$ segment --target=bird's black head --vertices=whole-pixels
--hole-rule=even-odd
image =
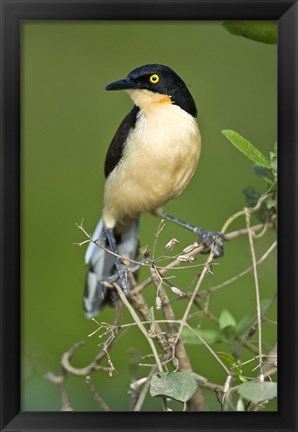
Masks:
[[[197,111],[195,103],[183,80],[170,68],[166,66],[158,64],[151,64],[139,67],[130,72],[126,78],[113,82],[105,87],[106,90],[141,90],[145,89],[157,93],[168,96],[171,98],[173,104],[175,104],[196,118]]]

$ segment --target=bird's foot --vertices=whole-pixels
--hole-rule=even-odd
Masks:
[[[201,253],[207,253],[211,250],[213,254],[215,258],[216,258],[220,257],[224,255],[224,248],[223,241],[228,239],[227,238],[224,234],[220,232],[210,231],[197,227],[194,231],[198,236],[199,237],[199,241],[204,244],[205,248],[203,252]]]
[[[115,239],[114,233],[112,228],[105,227],[105,232],[108,242],[110,246],[110,250],[115,254],[114,260],[113,273],[103,281],[100,282],[110,288],[113,288],[113,284],[117,281],[123,293],[127,296],[130,290],[130,284],[128,274],[131,273],[135,273],[143,263],[144,259],[139,262],[133,262],[128,258],[122,257],[118,254],[117,249],[117,243]],[[115,289],[112,289],[112,293],[110,293],[110,297],[113,303],[115,299],[118,299],[118,295]]]
[[[120,263],[120,262],[116,264],[116,269],[115,273],[114,273],[105,280],[105,283],[112,285],[114,282],[119,281],[122,289],[125,295],[127,295],[130,289],[130,285],[128,279],[128,273],[134,273],[138,271],[142,264],[149,262],[147,258],[143,258],[140,262],[136,262],[129,265],[123,264],[125,263]]]
[[[130,288],[129,284],[128,279],[129,268],[124,264],[121,264],[117,266],[117,270],[120,283],[120,285],[125,295],[127,296],[128,293]]]
[[[128,279],[128,273],[131,271],[129,267],[128,268],[125,264],[119,263],[117,265],[117,270],[110,276],[105,280],[105,283],[108,284],[112,285],[114,282],[119,281],[120,286],[126,296],[128,294],[130,287]]]

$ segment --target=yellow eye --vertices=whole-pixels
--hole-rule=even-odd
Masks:
[[[159,76],[156,74],[154,74],[149,77],[151,78],[149,78],[151,83],[156,84],[159,80]]]

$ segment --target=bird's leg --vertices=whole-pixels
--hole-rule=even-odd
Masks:
[[[124,293],[127,295],[129,290],[128,273],[129,272],[135,273],[141,266],[143,264],[148,262],[148,257],[144,257],[139,263],[135,263],[128,265],[130,266],[124,264],[119,256],[114,256],[117,273],[108,277],[106,282],[111,283],[115,282],[119,277],[121,284]],[[111,251],[116,254],[118,254],[117,246],[114,234],[113,229],[109,228],[105,228],[106,236],[110,246]],[[118,295],[116,293],[116,299],[118,299]]]
[[[207,248],[212,250],[214,257],[221,257],[224,253],[223,242],[226,238],[223,233],[218,232],[208,231],[202,228],[193,225],[183,221],[166,213],[162,212],[160,214],[161,217],[189,230],[194,233],[198,235],[199,239]]]
[[[129,270],[125,264],[123,264],[119,256],[115,256],[114,258],[117,271],[117,278],[113,277],[109,278],[109,282],[113,282],[119,277],[124,294],[127,295],[129,290],[128,276],[128,272]],[[117,246],[113,230],[112,228],[108,228],[106,227],[105,229],[107,238],[112,252],[116,254],[118,253],[117,250]]]

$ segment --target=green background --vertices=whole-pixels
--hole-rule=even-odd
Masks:
[[[253,175],[250,162],[220,133],[222,129],[235,129],[267,155],[276,141],[277,97],[277,46],[259,43],[229,34],[219,22],[194,21],[106,22],[45,22],[23,22],[21,35],[22,93],[22,334],[22,410],[61,410],[59,389],[44,378],[46,372],[60,373],[59,363],[62,354],[75,342],[86,340],[86,346],[77,353],[73,361],[76,366],[86,366],[97,355],[99,339],[95,336],[88,338],[88,334],[96,329],[95,323],[86,319],[82,310],[82,294],[86,269],[84,263],[85,246],[80,247],[72,243],[85,240],[84,235],[74,225],[83,219],[87,232],[92,232],[101,214],[104,181],[103,168],[105,154],[115,131],[123,117],[131,108],[132,102],[124,92],[105,92],[103,87],[110,82],[123,77],[134,68],[147,63],[162,63],[174,69],[187,84],[197,104],[203,147],[200,163],[192,182],[180,197],[166,206],[167,212],[209,230],[219,230],[227,218],[245,205],[242,188],[251,185],[265,191],[264,183]],[[134,356],[148,354],[150,350],[144,338],[136,328],[122,335],[110,353],[117,374],[110,380],[104,372],[95,373],[93,380],[101,395],[113,410],[128,410],[130,406],[128,392]],[[238,322],[245,315],[255,314],[255,292],[252,274],[214,294],[208,306],[217,317],[223,309],[228,309]],[[203,290],[223,281],[250,266],[251,260],[247,238],[241,238],[225,244],[225,254],[205,280]],[[225,373],[202,345],[189,345],[189,351],[195,372],[207,377],[211,382],[224,383]],[[98,406],[92,398],[83,378],[69,377],[67,385],[72,406],[75,410],[97,410]],[[276,258],[273,253],[259,269],[261,299],[269,299],[276,290]],[[173,237],[180,239],[179,249],[196,239],[191,235],[167,222],[158,243],[158,250],[162,252],[164,244]],[[159,219],[144,214],[141,221],[141,244],[152,248]],[[197,271],[176,271],[175,284],[187,292],[193,289],[193,279]],[[274,233],[269,233],[255,244],[258,259],[274,240]],[[262,326],[267,344],[274,344],[277,328],[266,323]],[[210,410],[220,410],[213,393],[205,391]],[[149,397],[144,406],[148,410],[160,410],[160,401]],[[107,307],[97,319],[112,323],[113,310]],[[186,302],[174,302],[173,306],[177,312],[177,318],[182,316]],[[153,305],[155,288],[151,285],[144,293]],[[201,328],[213,328],[207,319],[203,319]],[[242,220],[231,226],[232,230],[245,225]],[[143,269],[140,276],[141,280],[148,277],[148,269]],[[148,373],[147,367],[138,371],[140,377]],[[275,320],[275,311],[272,307],[268,316]],[[229,349],[220,344],[214,350]],[[132,321],[126,312],[123,321]],[[275,409],[272,403],[267,409]],[[204,255],[197,262],[203,262]]]

